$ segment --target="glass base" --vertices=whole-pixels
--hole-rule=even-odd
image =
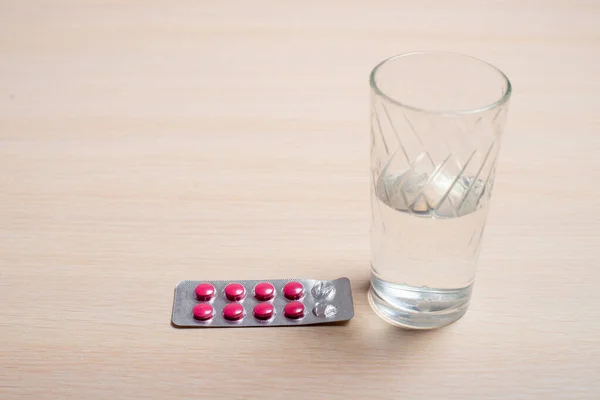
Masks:
[[[412,287],[404,285],[392,284],[373,277],[368,296],[369,302],[373,310],[384,320],[390,324],[405,328],[425,330],[438,328],[453,323],[462,317],[467,311],[473,285],[467,287],[453,290],[442,290],[423,287]]]

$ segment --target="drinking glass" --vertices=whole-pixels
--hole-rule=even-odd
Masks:
[[[490,202],[496,168],[512,85],[505,74],[491,64],[466,55],[437,52],[417,52],[392,57],[378,64],[370,75],[371,97],[371,256],[371,283],[369,301],[375,312],[386,321],[395,325],[417,329],[431,329],[454,322],[466,312],[473,288],[478,257]]]

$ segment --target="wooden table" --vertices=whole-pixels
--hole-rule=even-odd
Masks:
[[[0,399],[12,399],[484,399],[597,399],[600,394],[600,233],[598,180],[600,176],[600,7],[596,1],[426,1],[316,2],[16,1],[3,0],[0,11]],[[378,319],[367,305],[369,204],[368,191],[368,73],[377,62],[393,54],[422,49],[468,53],[496,64],[512,78],[514,91],[472,306],[464,318],[447,328],[423,333],[399,330]],[[237,330],[176,330],[169,324],[174,286],[181,279],[254,279],[299,276],[330,278],[347,275],[353,282],[356,317],[346,326]]]

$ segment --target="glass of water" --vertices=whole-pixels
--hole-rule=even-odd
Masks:
[[[436,52],[418,52],[391,57],[375,67],[370,75],[371,95],[371,287],[369,293],[370,304],[377,314],[394,325],[417,329],[430,329],[446,325],[459,319],[467,310],[475,278],[476,266],[487,216],[511,89],[510,81],[499,69],[483,61],[464,55]]]

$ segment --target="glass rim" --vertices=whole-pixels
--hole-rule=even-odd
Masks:
[[[503,105],[510,99],[512,91],[512,85],[508,77],[498,68],[492,64],[478,58],[464,54],[452,52],[438,51],[417,51],[413,52],[403,53],[386,58],[375,66],[371,72],[369,80],[370,84],[375,93],[393,104],[413,111],[431,114],[446,115],[456,115],[475,114],[491,110]],[[506,87],[499,99],[489,104],[478,107],[460,110],[437,110],[418,107],[399,101],[388,95],[379,88],[375,80],[376,75],[379,69],[384,65],[394,60],[417,55],[439,55],[456,56],[478,62],[491,68],[498,73],[501,78],[505,81]]]

